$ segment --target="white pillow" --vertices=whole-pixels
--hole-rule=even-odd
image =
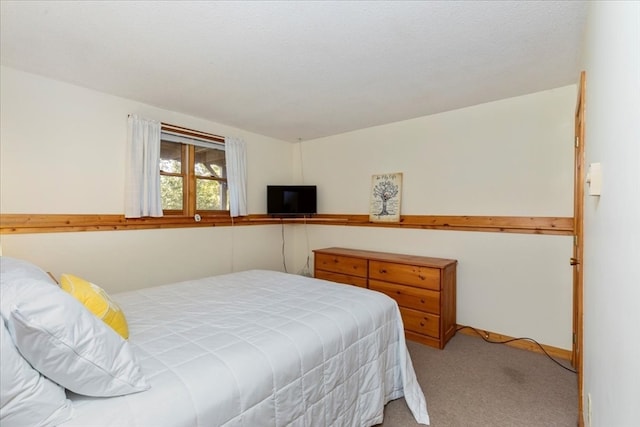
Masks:
[[[0,287],[4,286],[5,283],[10,283],[15,280],[29,278],[38,280],[42,280],[51,284],[56,284],[47,273],[37,266],[24,260],[4,256],[0,256]]]
[[[57,286],[50,276],[41,269],[33,264],[23,260],[8,257],[4,256],[0,256],[0,312],[5,321],[5,325],[8,327],[9,319],[13,308],[18,302],[38,295],[36,291],[32,296],[27,289],[22,289],[21,283],[32,280],[44,286]]]
[[[123,395],[147,390],[149,386],[136,361],[128,342],[90,312],[72,296],[58,287],[38,280],[14,281],[11,287],[19,289],[15,291],[15,304],[11,311],[7,326],[19,351],[32,366],[53,381],[76,393],[91,396],[112,396]]]
[[[64,389],[43,376],[29,365],[18,352],[5,326],[4,321],[0,315],[0,355],[1,369],[0,382],[1,386],[0,401],[0,425],[5,427],[40,426],[52,426],[60,424],[70,419],[72,412],[71,402],[67,400]]]

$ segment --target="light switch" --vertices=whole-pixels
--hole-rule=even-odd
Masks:
[[[600,163],[590,163],[586,181],[589,186],[589,195],[596,196],[600,196],[602,188],[602,171]]]

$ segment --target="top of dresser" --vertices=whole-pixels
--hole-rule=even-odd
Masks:
[[[452,264],[456,264],[458,260],[411,255],[373,251],[354,249],[336,247],[326,248],[313,250],[314,253],[336,255],[347,256],[359,258],[365,258],[371,260],[426,266],[440,268],[444,268]]]

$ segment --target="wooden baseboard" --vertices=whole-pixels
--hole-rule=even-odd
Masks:
[[[517,348],[544,354],[540,346],[552,357],[571,361],[572,351],[542,344],[539,345],[529,340],[524,339],[522,340],[512,341],[504,344]],[[516,338],[497,333],[476,328],[466,325],[457,325],[457,332],[467,335],[473,336],[494,342],[500,342],[514,340]]]

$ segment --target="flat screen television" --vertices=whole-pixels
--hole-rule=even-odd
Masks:
[[[315,185],[267,185],[267,214],[279,217],[292,216],[310,216],[317,213],[317,193]]]

